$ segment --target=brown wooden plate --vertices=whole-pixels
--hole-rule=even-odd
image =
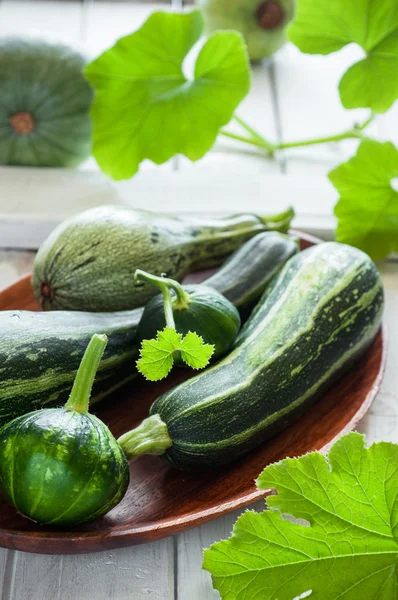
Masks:
[[[258,491],[253,482],[265,466],[288,456],[295,457],[316,450],[325,451],[336,438],[352,430],[367,411],[379,389],[385,365],[385,344],[381,330],[372,345],[358,364],[302,417],[287,429],[245,457],[223,469],[203,474],[183,473],[173,469],[157,457],[144,456],[130,465],[131,480],[128,492],[122,502],[102,519],[70,530],[64,530],[40,526],[21,516],[0,497],[0,545],[11,549],[47,554],[70,554],[96,551],[137,544],[162,538],[202,524],[268,495],[270,491]],[[150,404],[160,394],[189,376],[188,370],[174,373],[165,383],[150,384],[138,378],[95,407],[94,412],[107,423],[116,437],[135,426],[147,415]],[[0,310],[18,309],[39,310],[31,291],[29,275],[0,292]],[[302,249],[319,241],[300,233]],[[204,275],[195,277],[197,282]]]

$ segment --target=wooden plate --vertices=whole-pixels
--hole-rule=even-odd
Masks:
[[[238,508],[242,508],[271,492],[256,490],[254,480],[266,465],[289,456],[294,457],[315,450],[325,451],[336,438],[352,430],[369,408],[380,386],[385,362],[385,346],[381,330],[371,347],[357,365],[298,421],[258,449],[228,467],[205,474],[189,474],[174,470],[157,457],[143,457],[130,465],[131,484],[124,500],[106,516],[94,522],[67,531],[40,526],[21,516],[0,497],[0,545],[11,549],[47,554],[69,554],[96,551],[131,545],[162,538],[202,524]],[[170,377],[167,383],[150,384],[139,378],[94,408],[94,412],[107,423],[116,437],[138,424],[147,414],[149,406],[158,395],[188,376],[188,371],[182,370]],[[0,310],[19,309],[40,310],[32,295],[28,275],[0,293]],[[300,234],[302,249],[319,240]]]

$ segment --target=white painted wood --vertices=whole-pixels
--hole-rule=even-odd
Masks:
[[[172,538],[136,547],[79,556],[55,556],[35,555],[17,552],[15,554],[14,578],[11,591],[7,600],[81,600],[148,600],[172,600],[174,596]]]
[[[0,247],[29,248],[37,248],[55,226],[67,217],[86,209],[96,206],[118,202],[117,192],[114,188],[100,171],[41,168],[5,167],[0,167]]]
[[[32,36],[70,44],[75,47],[79,47],[81,39],[81,24],[82,2],[75,1],[63,3],[52,0],[43,2],[32,2],[28,0],[17,2],[13,0],[3,0],[0,4],[0,36]]]
[[[32,267],[34,256],[34,252],[8,251],[0,250],[0,289],[1,289],[7,286],[24,274],[30,272]]]
[[[327,238],[335,225],[332,209],[338,195],[325,176],[300,175],[287,177],[273,173],[267,173],[262,162],[246,158],[245,171],[241,173],[242,157],[230,155],[229,160],[221,159],[199,163],[193,168],[184,167],[177,172],[171,169],[156,171],[143,171],[131,180],[126,182],[111,183],[97,171],[53,169],[0,168],[0,247],[25,248],[37,248],[55,226],[68,217],[94,206],[122,202],[137,208],[163,212],[224,214],[250,211],[261,215],[278,213],[290,205],[294,205],[297,216],[293,226]]]
[[[114,44],[118,38],[129,34],[139,28],[151,13],[155,10],[171,10],[171,4],[166,2],[164,3],[144,3],[134,2],[130,3],[118,2],[105,2],[93,0],[86,0],[84,20],[83,43],[83,47],[90,58],[93,58]]]
[[[233,525],[242,511],[234,511],[233,513],[197,528],[190,530],[179,535],[178,540],[177,571],[178,591],[177,596],[178,600],[215,600],[220,597],[217,591],[212,588],[211,577],[207,571],[202,570],[201,566],[203,561],[203,550],[209,547],[215,542],[230,537]],[[253,505],[250,509],[260,512],[264,509],[264,501],[260,501]]]

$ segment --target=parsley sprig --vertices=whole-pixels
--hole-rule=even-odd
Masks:
[[[169,374],[175,362],[183,362],[194,370],[201,369],[207,366],[214,351],[214,345],[206,344],[201,336],[194,332],[189,332],[184,336],[176,331],[171,294],[172,289],[176,296],[176,305],[180,308],[184,307],[188,309],[190,298],[179,283],[172,279],[164,277],[158,277],[138,269],[135,274],[136,281],[147,281],[157,286],[163,294],[163,304],[166,323],[166,327],[158,333],[156,339],[143,340],[140,351],[140,357],[137,363],[137,369],[147,380],[156,381],[163,379]]]

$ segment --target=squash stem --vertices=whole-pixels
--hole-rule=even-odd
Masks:
[[[128,460],[134,460],[143,454],[161,455],[172,445],[172,441],[168,432],[167,426],[162,420],[159,415],[155,414],[147,418],[137,427],[121,436],[118,441]]]
[[[288,207],[286,210],[281,213],[273,215],[263,215],[259,217],[262,223],[266,226],[268,231],[278,231],[286,234],[290,227],[291,221],[295,215],[294,209],[292,207]]]
[[[166,325],[175,329],[175,324],[173,314],[173,309],[181,310],[187,308],[190,302],[190,296],[177,281],[166,277],[159,277],[138,269],[135,273],[135,281],[145,280],[159,288],[163,294]],[[170,293],[170,288],[176,293],[176,300],[173,303]]]
[[[87,347],[78,369],[69,399],[65,405],[65,409],[75,411],[84,414],[88,414],[89,401],[93,384],[107,341],[107,337],[105,334],[101,335],[95,334],[92,337]]]

